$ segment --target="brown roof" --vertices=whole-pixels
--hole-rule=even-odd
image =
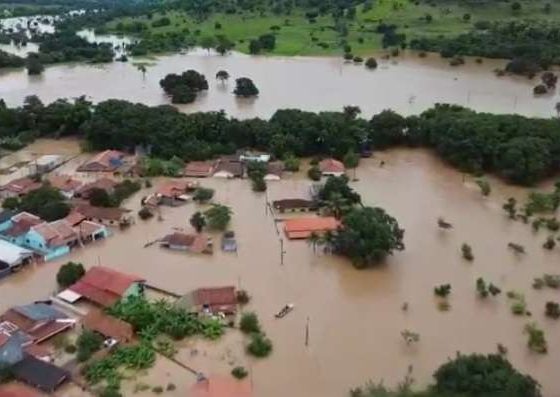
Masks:
[[[86,272],[86,274],[76,283],[69,287],[69,289],[82,296],[94,302],[106,307],[110,306],[120,299],[129,287],[136,282],[144,282],[145,280],[139,277],[119,272],[113,269],[101,266],[94,266]]]
[[[277,200],[273,201],[273,207],[278,210],[293,209],[302,209],[315,208],[316,204],[313,201],[309,200],[294,198],[296,199],[285,199]]]
[[[319,164],[319,168],[322,173],[343,173],[345,172],[345,168],[343,163],[337,160],[330,158],[322,160]]]
[[[96,189],[100,189],[104,190],[108,192],[112,191],[117,184],[115,180],[108,178],[104,177],[84,185],[76,192],[82,197],[86,198],[90,195],[92,190]]]
[[[99,171],[103,172],[108,171],[113,171],[119,168],[121,161],[125,155],[124,153],[119,151],[113,150],[106,150],[106,151],[99,153],[93,157],[88,161],[78,168],[78,171],[89,172],[95,172]]]
[[[91,236],[98,232],[99,230],[104,228],[104,226],[95,222],[85,220],[85,221],[81,222],[78,227],[77,229],[79,233],[82,238]]]
[[[193,291],[193,303],[198,306],[208,306],[211,312],[215,313],[219,312],[228,313],[235,313],[237,308],[237,303],[235,287],[231,286],[224,287],[202,288]]]
[[[99,219],[111,221],[120,221],[123,215],[131,211],[125,209],[119,208],[112,208],[98,207],[92,206],[88,204],[80,204],[74,209],[80,213],[87,218],[92,219]]]
[[[206,177],[211,175],[216,165],[215,161],[194,161],[188,163],[185,167],[184,171],[184,175],[188,177]]]
[[[269,162],[267,165],[267,174],[277,175],[275,176],[281,177],[284,170],[284,166],[283,162],[279,161],[275,161],[277,162]]]
[[[28,193],[41,187],[43,185],[39,182],[37,182],[32,179],[28,177],[20,178],[11,181],[4,185],[0,187],[0,190],[5,190],[18,195],[24,195]]]
[[[157,190],[157,194],[158,194],[164,197],[173,198],[177,198],[185,193],[190,184],[187,181],[173,180],[171,181],[167,181],[160,185]]]
[[[79,237],[69,223],[64,220],[60,220],[49,223],[43,223],[30,228],[43,237],[48,247],[58,247],[69,243],[76,240]]]
[[[83,323],[86,328],[98,332],[103,335],[117,340],[121,342],[126,342],[131,341],[134,335],[132,325],[115,317],[108,315],[97,309],[91,309],[83,319]]]
[[[19,312],[16,308],[8,309],[8,310],[0,316],[0,322],[6,321],[15,325],[16,327],[30,336],[34,342],[39,343],[73,326],[73,324],[69,322],[57,322],[56,319],[39,319],[35,320],[32,318],[26,316],[23,312]]]
[[[211,376],[211,377],[196,382],[191,388],[190,397],[252,397],[253,395],[251,383],[249,379],[247,378],[239,380],[231,376],[227,377],[225,376]]]
[[[79,212],[75,210],[72,210],[67,216],[64,220],[73,227],[80,224],[80,223],[86,219],[84,215]]]
[[[318,233],[322,233],[328,231],[333,231],[337,229],[340,224],[338,220],[333,217],[303,217],[299,218],[288,219],[284,221],[284,230],[288,238],[293,239],[309,237],[313,232]]]
[[[0,384],[0,397],[39,397],[44,395],[31,387],[26,385],[22,383],[11,382],[6,384]]]
[[[230,173],[235,177],[242,177],[243,175],[243,165],[242,163],[238,161],[226,160],[220,160],[214,172],[214,174],[224,171]]]
[[[53,187],[62,191],[67,192],[76,191],[83,183],[80,181],[73,179],[67,175],[49,175],[48,180]]]
[[[3,232],[6,236],[16,237],[24,234],[28,232],[33,226],[38,225],[44,222],[42,219],[32,214],[25,212],[21,212],[11,218],[12,226]]]
[[[207,250],[208,246],[208,236],[204,234],[191,234],[176,232],[165,236],[161,241],[170,245],[188,248],[189,251],[196,253],[201,253]]]

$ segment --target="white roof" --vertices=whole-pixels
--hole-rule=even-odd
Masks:
[[[34,162],[38,165],[43,166],[44,166],[61,161],[62,157],[61,155],[44,155],[40,157]]]
[[[58,294],[57,297],[60,299],[69,303],[74,303],[82,297],[81,295],[69,289],[66,289]]]
[[[30,257],[33,255],[32,251],[23,248],[16,245],[0,239],[0,260],[10,265],[17,263],[21,258],[25,258]]]

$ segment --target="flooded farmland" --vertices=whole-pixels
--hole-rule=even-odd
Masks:
[[[265,211],[265,200],[306,196],[311,181],[296,175],[270,184],[267,194],[253,193],[248,180],[201,179],[202,185],[216,189],[215,201],[231,206],[234,213],[232,225],[239,243],[238,254],[225,254],[217,248],[212,256],[198,256],[162,250],[156,246],[143,248],[145,243],[159,238],[174,228],[189,229],[188,218],[201,207],[193,204],[175,208],[162,207],[162,220],[137,221],[129,230],[116,231],[111,238],[78,250],[58,261],[35,266],[0,282],[2,297],[0,309],[48,296],[55,290],[55,276],[59,266],[69,260],[82,262],[87,266],[102,264],[145,277],[153,285],[180,293],[202,286],[235,285],[249,291],[253,299],[247,309],[258,312],[265,330],[274,343],[273,355],[263,360],[250,359],[243,351],[244,339],[235,331],[231,331],[219,342],[184,342],[176,358],[206,373],[228,373],[233,365],[243,365],[250,370],[256,396],[272,397],[345,396],[348,390],[368,379],[383,380],[391,386],[401,380],[410,364],[419,386],[430,382],[433,370],[457,352],[495,352],[498,342],[507,347],[509,360],[520,370],[531,374],[541,383],[546,397],[560,396],[560,385],[556,378],[560,357],[556,344],[552,342],[547,356],[529,353],[523,331],[524,324],[534,321],[545,330],[549,343],[560,337],[558,325],[544,316],[545,301],[558,300],[558,291],[544,289],[539,291],[531,289],[532,279],[546,273],[558,274],[558,250],[547,251],[542,248],[547,232],[534,233],[529,225],[508,220],[500,206],[511,195],[524,198],[526,190],[505,186],[498,181],[492,181],[492,194],[485,199],[472,179],[450,168],[424,150],[400,149],[376,154],[375,158],[363,161],[357,171],[358,181],[352,183],[368,205],[379,205],[396,217],[405,231],[405,251],[397,253],[380,266],[370,270],[356,270],[344,259],[313,251],[305,241],[285,243],[284,266],[280,262],[280,244],[273,217]],[[525,293],[531,318],[512,315],[505,292],[512,289]],[[475,282],[478,277],[491,281],[505,291],[497,297],[481,300],[476,293]],[[439,312],[433,293],[434,286],[445,283],[452,284],[449,312]],[[400,334],[405,329],[420,333],[420,342],[407,347]],[[297,308],[282,320],[275,319],[273,314],[290,301]],[[475,259],[470,263],[461,258],[460,246],[466,242],[472,246]],[[124,205],[136,212],[147,189],[143,189]],[[523,244],[528,253],[517,257],[506,247],[509,242]],[[172,381],[182,390],[195,379],[189,374]],[[454,224],[453,230],[442,231],[435,224],[439,216]],[[44,141],[33,151],[56,150],[57,144]],[[64,165],[59,173],[75,169],[76,160]],[[309,346],[305,345],[306,323],[309,327]],[[166,380],[168,371],[164,364],[161,375]],[[400,309],[406,301],[409,310]]]
[[[404,114],[416,114],[440,102],[458,104],[481,111],[499,113],[517,113],[526,115],[548,117],[555,113],[554,106],[558,99],[556,92],[535,98],[531,90],[536,82],[520,77],[496,77],[492,70],[505,67],[506,61],[485,60],[480,64],[469,58],[466,65],[456,68],[450,67],[447,61],[434,54],[422,59],[413,54],[381,61],[377,70],[368,70],[361,64],[346,63],[340,58],[292,57],[257,57],[234,53],[227,56],[221,56],[200,49],[184,54],[167,55],[148,59],[132,59],[127,63],[115,62],[103,65],[70,64],[50,66],[39,76],[28,76],[24,69],[0,71],[0,95],[10,106],[20,105],[27,95],[38,95],[45,103],[61,98],[71,98],[85,95],[95,102],[115,98],[152,105],[170,103],[158,83],[167,73],[178,73],[193,68],[207,77],[210,87],[208,91],[199,95],[195,103],[178,107],[185,112],[225,110],[229,115],[241,118],[261,117],[268,118],[278,109],[295,108],[312,111],[339,110],[348,105],[361,106],[364,118],[388,108]],[[258,98],[247,100],[236,99],[232,92],[238,77],[250,77],[261,91]],[[230,81],[224,84],[215,80],[216,71],[226,69],[231,76]],[[121,48],[126,39],[108,35],[98,40],[111,42]],[[147,64],[147,71],[145,75],[134,65],[140,62]],[[84,37],[97,41],[90,31],[82,31]]]

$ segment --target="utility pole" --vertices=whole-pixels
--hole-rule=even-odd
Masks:
[[[284,265],[284,254],[285,254],[283,238],[280,238],[280,264],[283,265]]]
[[[306,323],[305,336],[305,346],[308,347],[309,343],[309,317],[308,315]]]

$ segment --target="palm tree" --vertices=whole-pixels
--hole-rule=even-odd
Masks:
[[[308,242],[312,247],[313,248],[313,252],[316,253],[317,244],[318,245],[319,245],[321,241],[321,237],[318,233],[314,232],[312,232],[309,236],[307,240]]]
[[[147,70],[146,65],[144,64],[137,64],[136,66],[138,70],[142,73],[143,78],[145,81],[145,77]]]
[[[346,213],[350,208],[349,201],[339,193],[332,193],[329,198],[329,199],[324,202],[325,206],[330,214],[339,220],[345,212]]]
[[[321,242],[324,246],[324,252],[327,253],[331,253],[333,250],[335,242],[336,236],[334,232],[330,230],[328,230],[323,234],[322,238],[322,242]]]
[[[216,79],[220,80],[223,85],[227,80],[228,80],[230,76],[228,72],[225,70],[219,70],[216,75]]]

